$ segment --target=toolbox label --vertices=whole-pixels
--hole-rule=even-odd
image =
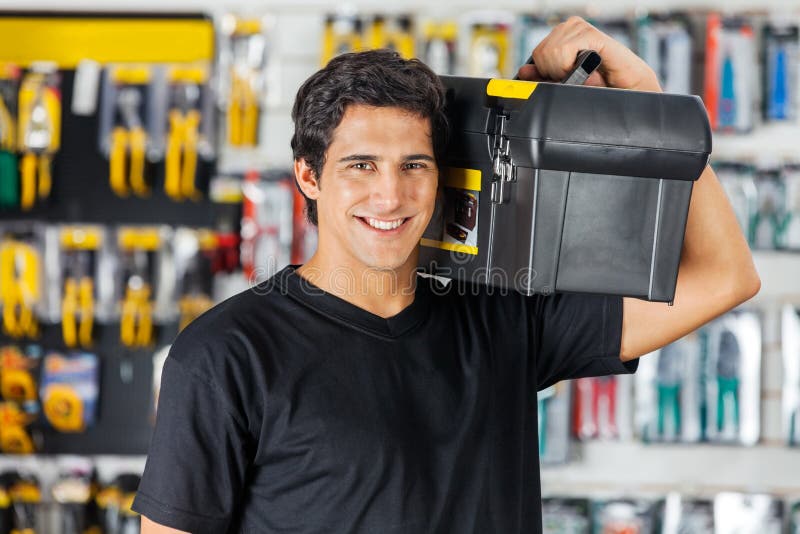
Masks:
[[[437,194],[436,206],[430,222],[420,242],[422,246],[437,248],[474,255],[478,255],[478,215],[479,197],[481,186],[481,171],[473,169],[449,168],[444,174],[442,185]]]

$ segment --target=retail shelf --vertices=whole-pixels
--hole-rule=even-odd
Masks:
[[[754,251],[754,260],[762,282],[762,288],[755,302],[780,300],[793,301],[800,301],[800,252],[764,251]]]
[[[788,162],[795,163],[800,162],[800,123],[785,124],[765,124],[746,134],[729,134],[715,133],[713,139],[712,161],[725,161],[746,162],[761,165],[770,165]]]

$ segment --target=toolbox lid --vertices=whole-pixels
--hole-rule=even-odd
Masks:
[[[700,98],[696,96],[646,92],[550,83],[451,77],[442,76],[447,89],[447,113],[456,138],[459,131],[495,135],[497,114],[505,115],[503,135],[509,139],[514,164],[523,167],[617,175],[689,180],[697,179],[707,163],[712,144],[711,130],[705,108]]]

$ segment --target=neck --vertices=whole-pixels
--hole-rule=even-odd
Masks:
[[[416,285],[416,253],[412,254],[408,261],[396,269],[376,269],[354,262],[345,263],[329,261],[317,252],[309,261],[297,269],[296,273],[323,290],[367,311],[384,318],[393,317],[413,302]]]

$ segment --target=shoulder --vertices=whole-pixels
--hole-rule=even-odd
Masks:
[[[539,300],[539,296],[526,296],[512,289],[494,286],[476,281],[425,276],[420,278],[420,282],[433,296],[435,302],[440,305],[472,312],[477,312],[482,314],[500,316],[505,319],[509,316],[519,316],[534,308]]]

